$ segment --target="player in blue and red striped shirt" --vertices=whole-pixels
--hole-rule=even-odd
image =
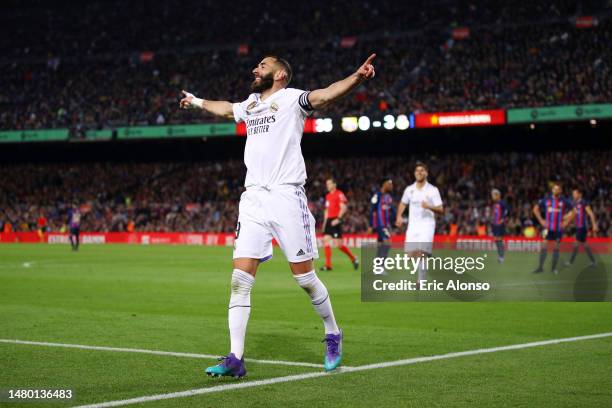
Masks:
[[[571,266],[574,262],[579,249],[579,245],[582,244],[590,260],[592,265],[597,264],[591,250],[586,242],[588,228],[587,215],[590,220],[592,229],[595,235],[598,231],[598,227],[595,215],[587,200],[583,198],[582,190],[575,188],[572,193],[573,203],[572,215],[575,221],[576,232],[575,236],[576,240],[570,260],[566,262],[566,266]]]
[[[560,240],[563,234],[563,229],[567,226],[572,215],[571,211],[572,207],[571,201],[561,195],[562,190],[560,183],[553,183],[550,195],[543,198],[533,207],[533,212],[538,221],[545,229],[545,237],[548,242],[547,245],[543,245],[540,255],[539,266],[533,273],[543,272],[543,265],[547,255],[548,246],[552,246],[552,242],[555,241],[553,252],[552,265],[552,273],[557,274],[557,266],[559,255]],[[544,213],[544,218],[541,214]]]
[[[69,238],[72,250],[74,251],[78,251],[80,242],[80,227],[82,215],[77,204],[73,204],[71,208],[68,210],[68,214],[67,221],[69,228]]]
[[[380,190],[375,193],[371,198],[370,221],[370,225],[373,231],[377,232],[377,240],[380,244],[379,245],[378,257],[386,257],[389,251],[390,247],[389,243],[391,234],[392,220],[395,220],[395,211],[392,203],[393,201],[390,193],[393,189],[393,183],[390,178],[386,178],[381,183]]]
[[[491,196],[493,203],[491,207],[491,230],[492,234],[495,238],[498,254],[498,261],[503,264],[504,258],[504,247],[503,238],[505,234],[505,223],[508,212],[508,205],[501,197],[501,192],[497,189],[493,189],[491,192]]]

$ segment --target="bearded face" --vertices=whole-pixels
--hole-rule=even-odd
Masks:
[[[274,83],[273,73],[269,71],[269,73],[256,77],[254,81],[251,84],[251,89],[253,92],[260,93],[272,87]]]

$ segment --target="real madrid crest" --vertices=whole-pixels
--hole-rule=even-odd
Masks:
[[[250,113],[249,111],[253,109],[256,105],[257,107],[257,101],[254,101],[250,103],[246,108],[247,114],[251,114]]]
[[[275,103],[277,102],[272,102],[271,106],[270,107],[270,111],[273,112],[277,112],[279,108],[279,106]]]

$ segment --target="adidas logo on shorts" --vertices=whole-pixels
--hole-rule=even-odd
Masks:
[[[296,255],[296,256],[300,256],[305,255],[305,253],[301,248]]]

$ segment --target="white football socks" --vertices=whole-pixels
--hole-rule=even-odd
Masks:
[[[242,358],[244,351],[244,345],[247,325],[250,313],[250,293],[255,280],[254,276],[248,273],[238,269],[234,269],[231,282],[231,293],[228,314],[228,318],[231,346],[230,350],[238,359]]]
[[[333,312],[328,292],[324,284],[319,279],[314,270],[307,273],[293,276],[297,282],[306,292],[310,296],[313,305],[318,314],[322,318],[326,334],[339,334],[339,330]]]

